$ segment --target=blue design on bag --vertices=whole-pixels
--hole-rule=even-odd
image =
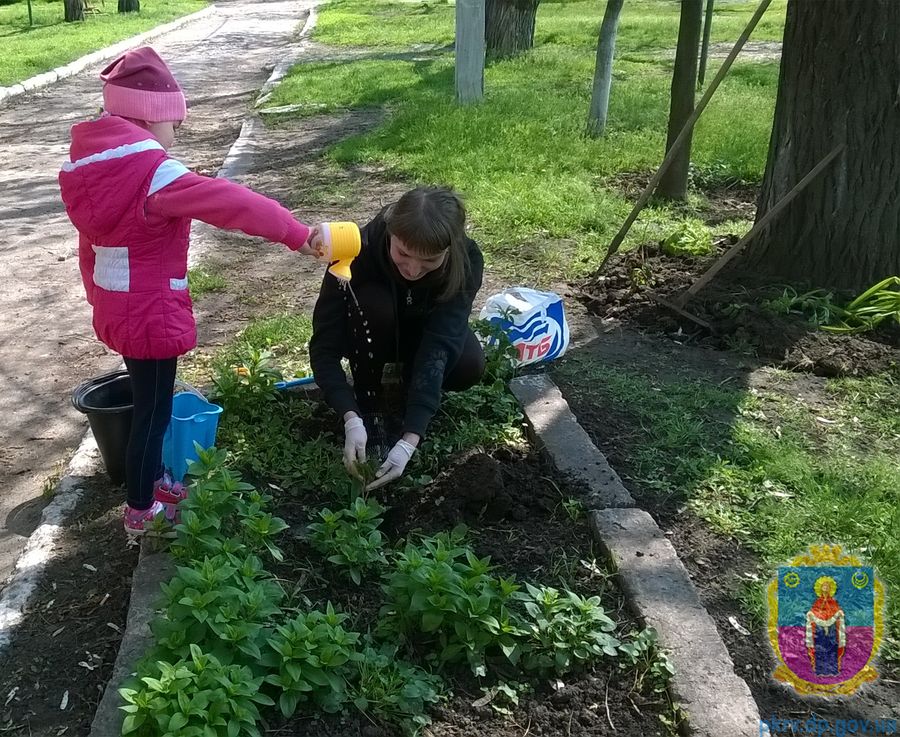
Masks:
[[[519,352],[519,361],[549,361],[561,356],[567,344],[563,302],[557,299],[542,310],[533,314],[523,325],[517,325],[510,320],[500,316],[489,317],[489,322],[505,331]]]

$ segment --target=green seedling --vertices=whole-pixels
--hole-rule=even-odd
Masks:
[[[386,723],[398,726],[406,737],[416,737],[431,721],[426,713],[427,706],[440,700],[444,685],[439,678],[398,658],[395,647],[379,650],[371,646],[364,649],[356,659],[357,675],[351,687],[351,702],[361,711]]]
[[[573,522],[578,522],[583,518],[585,513],[584,506],[581,500],[573,498],[569,498],[562,501],[561,505],[569,519]]]
[[[276,367],[273,354],[269,351],[260,349],[246,344],[240,354],[237,364],[220,366],[213,379],[214,388],[210,395],[211,400],[221,405],[227,413],[240,413],[248,405],[256,406],[275,401],[280,395],[274,384],[283,379],[281,371]]]
[[[266,677],[266,682],[280,689],[279,706],[284,717],[292,717],[300,703],[332,713],[341,710],[347,698],[347,679],[351,672],[351,660],[360,637],[358,633],[345,630],[343,625],[348,616],[337,612],[329,602],[325,612],[317,611],[299,614],[283,626],[278,627],[275,634],[268,640],[268,651],[261,661],[276,672]]]
[[[519,703],[520,694],[526,693],[532,690],[530,685],[526,683],[508,682],[499,681],[495,686],[482,686],[481,690],[484,696],[473,703],[477,706],[489,704],[494,712],[503,716],[510,716]]]
[[[462,544],[464,532],[458,530],[423,539],[420,545],[410,543],[396,557],[393,570],[384,587],[390,603],[383,608],[380,631],[387,634],[400,634],[434,646],[438,663],[467,662],[475,675],[486,675],[485,657],[493,653],[514,657],[518,629],[508,608],[519,587],[512,580],[493,576],[489,558],[478,558],[469,547]]]
[[[175,528],[177,539],[172,548],[173,555],[182,560],[197,560],[224,552],[239,554],[249,552],[260,553],[266,551],[278,561],[283,557],[273,540],[288,527],[284,521],[268,512],[272,497],[260,493],[253,486],[242,481],[240,475],[224,467],[225,453],[214,448],[204,449],[197,447],[198,459],[187,470],[193,480],[187,498],[180,503],[181,521]]]
[[[822,289],[806,292],[801,294],[791,287],[786,287],[780,297],[769,300],[765,300],[760,304],[764,309],[779,315],[789,315],[794,314],[804,316],[811,325],[819,326],[828,324],[841,310],[833,301],[833,294]]]
[[[523,602],[526,614],[522,626],[526,634],[524,642],[520,647],[522,664],[525,669],[546,673],[566,674],[604,656],[615,657],[618,653],[619,642],[611,633],[615,628],[615,622],[607,616],[598,597],[583,598],[572,592],[561,592],[551,587],[538,587],[525,583],[525,591],[517,597]]]
[[[204,643],[226,664],[237,662],[252,664],[260,658],[262,645],[269,629],[281,612],[279,606],[284,591],[263,569],[260,559],[250,555],[237,566],[224,554],[212,558],[207,558],[193,566],[179,566],[174,577],[167,583],[161,585],[164,601],[164,613],[150,624],[160,648],[179,657],[187,657],[191,643]]]
[[[322,521],[310,525],[314,546],[328,556],[328,561],[345,569],[353,582],[359,586],[364,572],[386,564],[385,551],[385,543],[381,532],[377,529],[381,523],[384,510],[374,498],[367,500],[358,495],[349,508],[333,512],[327,508],[318,513]]]
[[[620,644],[619,649],[624,658],[619,667],[631,669],[634,673],[633,690],[640,692],[650,691],[657,694],[666,693],[670,681],[675,672],[674,666],[666,654],[660,649],[657,633],[650,627],[637,633],[632,639]]]
[[[249,668],[237,665],[225,665],[212,655],[203,652],[197,644],[190,644],[188,658],[176,662],[156,661],[135,687],[122,688],[119,692],[126,704],[120,708],[126,713],[122,728],[122,735],[177,737],[261,737],[259,705],[270,706],[275,702],[260,690],[263,678],[254,676]]]

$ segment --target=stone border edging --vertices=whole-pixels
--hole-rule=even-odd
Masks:
[[[174,562],[166,552],[151,552],[148,545],[142,543],[139,560],[133,574],[126,625],[112,673],[95,712],[88,737],[115,737],[120,736],[125,715],[120,708],[119,689],[132,674],[134,664],[149,648],[153,641],[150,623],[155,615],[157,603],[161,596],[160,585],[171,578],[174,573]]]
[[[30,599],[47,565],[54,558],[56,543],[64,523],[81,498],[83,479],[99,472],[100,465],[99,452],[89,428],[66,469],[65,475],[55,484],[52,501],[42,510],[40,525],[30,534],[25,547],[17,559],[14,569],[0,595],[0,653],[11,640],[12,630],[25,616]]]
[[[238,137],[230,148],[216,176],[229,179],[239,177],[249,170],[249,161],[253,155],[257,132],[263,124],[257,114],[252,113],[245,118]],[[303,50],[303,44],[308,34],[317,22],[317,8],[315,5],[310,8],[305,22],[299,34],[300,42],[295,50],[287,55],[276,64],[272,72],[260,90],[254,107],[258,107],[263,101],[271,96],[271,91],[286,75],[289,69],[296,63]]]
[[[153,28],[149,30],[83,56],[67,64],[37,75],[7,87],[0,87],[0,104],[5,100],[48,85],[79,73],[89,66],[111,59],[140,44],[212,14],[218,8],[213,4],[204,9]]]
[[[556,385],[546,375],[526,375],[515,378],[510,384],[511,390],[522,407],[531,430],[538,442],[539,447],[547,452],[558,470],[585,485],[587,491],[586,508],[590,510],[614,507],[635,507],[635,502],[618,476],[578,422]]]
[[[614,569],[629,603],[644,624],[657,630],[661,646],[670,654],[676,671],[669,688],[673,697],[687,714],[686,733],[700,737],[751,737],[759,734],[759,709],[745,681],[735,673],[733,661],[710,615],[702,605],[689,574],[672,545],[650,515],[637,507],[619,478],[576,419],[555,383],[543,374],[515,378],[509,386],[520,403],[536,439],[558,469],[587,486],[588,495],[586,500],[593,534]]]
[[[270,76],[259,91],[255,107],[259,107],[265,99],[269,97],[273,89],[286,75],[290,69],[298,60],[303,51],[303,44],[312,28],[316,25],[318,17],[317,6],[313,5],[309,10],[306,21],[298,36],[300,42],[294,52],[279,61]]]
[[[238,137],[230,147],[215,177],[219,178],[234,179],[244,174],[249,170],[250,162],[255,152],[255,143],[260,127],[264,127],[262,119],[252,111],[243,121]],[[299,34],[298,48],[279,61],[260,90],[256,104],[258,105],[264,97],[270,97],[271,91],[297,61],[303,50],[303,42],[317,21],[317,6],[313,5],[309,10],[306,20]],[[213,228],[203,223],[192,224],[191,244],[188,255],[188,269],[197,268],[205,254],[204,250],[194,238],[194,227],[200,231]]]

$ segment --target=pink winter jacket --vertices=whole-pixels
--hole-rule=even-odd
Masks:
[[[187,283],[187,257],[191,219],[197,219],[221,228],[235,229],[298,249],[306,242],[310,230],[278,203],[230,181],[196,175],[171,157],[147,131],[118,116],[109,116],[73,126],[69,161],[64,164],[58,180],[68,215],[79,232],[79,259],[82,278],[93,313],[93,326],[100,341],[127,358],[160,359],[181,355],[196,345],[196,330]]]

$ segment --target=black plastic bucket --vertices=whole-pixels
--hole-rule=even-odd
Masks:
[[[72,402],[75,408],[86,415],[97,444],[107,472],[112,482],[118,485],[125,482],[126,451],[132,423],[133,405],[131,382],[127,371],[121,370],[87,380],[76,387],[72,395]]]

